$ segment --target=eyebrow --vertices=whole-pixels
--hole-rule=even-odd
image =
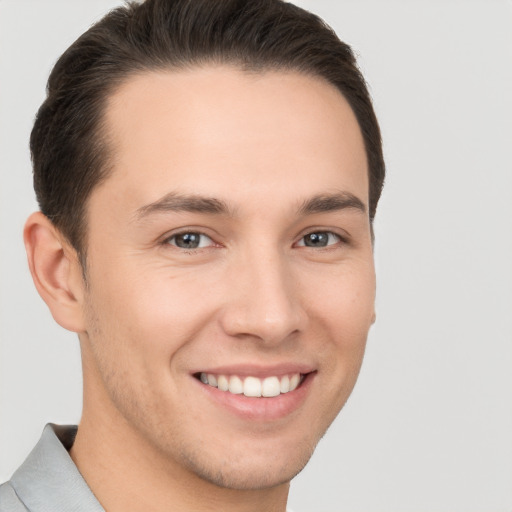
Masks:
[[[165,195],[161,198],[147,205],[141,207],[135,212],[135,217],[138,221],[154,213],[177,212],[188,212],[216,214],[232,215],[232,212],[225,202],[216,198],[206,197],[193,194],[180,194],[172,192]]]
[[[135,213],[136,220],[141,220],[155,213],[178,212],[189,212],[221,215],[234,216],[234,211],[222,200],[213,197],[209,197],[193,194],[181,194],[174,192],[170,192],[159,199],[151,203],[138,208]],[[351,193],[347,192],[336,192],[338,193],[316,195],[306,200],[298,207],[298,215],[309,215],[349,209],[354,209],[366,214],[366,208],[364,204],[358,197]]]
[[[347,192],[337,192],[337,193],[317,195],[303,202],[299,209],[299,214],[303,215],[307,215],[323,213],[348,209],[354,209],[359,211],[362,213],[366,213],[366,208],[364,203],[358,197],[351,193]]]

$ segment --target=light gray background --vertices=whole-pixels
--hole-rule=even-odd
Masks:
[[[376,222],[376,260],[378,275],[377,323],[372,330],[360,380],[346,407],[318,448],[309,466],[293,483],[290,504],[297,512],[512,512],[512,2],[504,0],[428,1],[394,0],[306,0],[299,3],[323,16],[337,31],[341,38],[354,46],[371,87],[383,132],[389,177]],[[43,99],[45,80],[54,61],[77,36],[118,1],[110,0],[37,1],[0,0],[0,482],[8,478],[37,440],[45,422],[77,423],[81,406],[81,376],[77,339],[57,326],[33,287],[26,265],[21,233],[24,220],[36,206],[31,186],[28,139],[34,114]]]

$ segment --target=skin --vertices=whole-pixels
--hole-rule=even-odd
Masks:
[[[55,318],[62,326],[79,333],[84,371],[84,412],[71,456],[98,499],[108,511],[189,510],[284,511],[290,480],[300,471],[353,389],[362,361],[368,331],[374,320],[375,281],[368,207],[367,163],[361,133],[351,109],[340,93],[322,79],[291,72],[245,73],[235,68],[213,66],[178,72],[143,73],[128,79],[110,99],[104,119],[112,142],[112,174],[91,193],[88,204],[86,284],[75,251],[43,215],[36,212],[27,222],[25,237],[33,279]],[[264,372],[279,365],[307,368],[310,372],[301,397],[287,413],[271,418],[255,414],[235,413],[212,398],[194,376],[197,371],[225,367]],[[204,234],[198,249],[181,249],[174,234],[183,232]],[[328,233],[326,247],[307,247],[309,233]],[[225,209],[216,213],[205,208],[203,198],[213,199]],[[204,211],[189,211],[191,195],[196,208],[198,197]],[[189,204],[176,210],[176,198],[184,195]],[[316,198],[318,207],[303,207]]]

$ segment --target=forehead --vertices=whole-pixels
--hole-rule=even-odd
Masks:
[[[311,190],[311,194],[334,189],[343,189],[355,193],[367,204],[367,164],[363,141],[357,121],[346,100],[336,88],[322,79],[294,72],[278,71],[250,73],[228,66],[211,66],[183,71],[146,72],[129,78],[109,99],[106,114],[106,129],[112,144],[112,174],[105,183],[141,204],[154,201],[164,193],[175,191],[204,194],[235,201],[249,200],[259,193],[295,191],[296,196],[308,194],[310,188],[318,186],[319,191]]]

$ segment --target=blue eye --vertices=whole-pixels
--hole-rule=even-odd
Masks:
[[[314,232],[305,235],[297,244],[298,246],[307,247],[321,248],[336,244],[342,240],[340,236],[332,232],[322,231]]]
[[[184,232],[174,235],[167,239],[166,243],[177,247],[181,249],[196,249],[210,246],[214,243],[211,238],[201,233],[193,232]]]

